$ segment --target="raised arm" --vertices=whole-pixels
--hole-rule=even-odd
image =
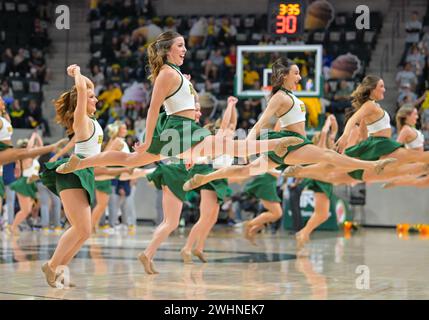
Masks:
[[[320,138],[317,144],[318,147],[325,149],[327,148],[327,142],[328,134],[332,124],[331,119],[332,118],[328,117],[325,122],[320,134]]]
[[[36,144],[36,142],[38,135],[36,131],[34,131],[31,136],[27,144],[27,145],[26,149],[28,150],[33,148]]]
[[[87,95],[88,97],[87,88],[87,84],[85,78],[81,75],[80,71],[80,67],[76,65],[72,65],[67,68],[68,75],[73,77],[75,81],[75,85],[77,92],[77,104],[74,113],[73,129],[75,133],[76,133],[87,125]]]
[[[232,96],[228,97],[228,103],[224,114],[222,120],[221,124],[220,129],[225,130],[229,129],[234,130],[235,130],[237,123],[237,116],[236,105],[238,101],[239,100],[235,97]]]

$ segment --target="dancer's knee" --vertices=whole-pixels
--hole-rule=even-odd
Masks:
[[[87,240],[91,235],[91,229],[92,225],[90,224],[81,224],[83,225],[76,226],[76,228],[78,232],[81,239],[82,240]]]
[[[274,210],[272,213],[272,217],[274,221],[272,222],[279,220],[282,216],[282,211],[280,210]]]
[[[320,220],[324,222],[325,221],[329,218],[329,212],[327,211],[320,211],[316,210],[315,213]]]

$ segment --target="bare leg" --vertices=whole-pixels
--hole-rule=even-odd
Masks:
[[[105,151],[93,156],[84,159],[80,159],[74,155],[70,158],[69,162],[62,165],[55,170],[60,173],[69,173],[78,170],[90,167],[118,166],[133,167],[137,167],[147,165],[154,162],[162,159],[162,155],[155,155],[146,152],[140,153],[135,152],[131,153],[127,153],[119,151]]]
[[[197,252],[203,252],[205,246],[205,242],[208,237],[209,234],[215,224],[216,224],[218,217],[220,206],[217,206],[210,215],[210,217],[208,221],[208,227],[204,230],[203,231],[195,246],[194,253]]]
[[[92,227],[92,232],[95,233],[98,227],[99,221],[102,215],[107,207],[110,196],[110,195],[107,194],[103,192],[97,190],[95,191],[96,195],[96,199],[97,203],[95,207],[93,208],[92,213],[91,223]]]
[[[179,156],[179,158],[188,159],[195,162],[198,157],[207,156],[215,157],[226,154],[238,157],[245,157],[256,154],[264,153],[270,151],[274,151],[281,155],[281,152],[286,153],[286,147],[304,142],[301,138],[293,137],[288,137],[276,139],[264,140],[233,140],[231,137],[220,134],[216,135],[207,137],[201,142]]]
[[[17,193],[18,200],[19,202],[20,208],[19,212],[16,215],[12,225],[11,228],[12,233],[17,233],[19,224],[25,220],[31,212],[33,201],[31,197],[28,197],[21,194]]]
[[[91,231],[91,209],[87,198],[86,191],[82,189],[68,189],[60,192],[60,197],[62,201],[66,215],[71,225],[71,226],[61,237],[54,253],[49,262],[49,266],[54,270],[64,262],[66,256],[70,255],[74,256],[78,251],[80,247],[76,250],[76,244],[80,242],[83,243],[90,237]]]
[[[302,139],[295,137],[287,137],[279,139],[263,140],[233,140],[229,137],[220,135],[208,136],[202,141],[182,154],[178,155],[179,158],[192,160],[190,162],[196,162],[197,158],[201,156],[218,156],[224,154],[229,154],[233,156],[245,157],[249,155],[273,151],[280,155],[285,153],[287,146],[294,145],[302,142]],[[154,155],[146,152],[138,153],[126,153],[118,151],[107,151],[84,159],[79,159],[76,155],[72,156],[68,162],[58,167],[56,171],[63,174],[90,167],[109,166],[117,166],[134,167],[143,166],[160,160],[162,155]]]
[[[266,223],[274,222],[280,219],[283,215],[283,211],[280,203],[278,202],[269,201],[265,200],[261,200],[262,204],[267,210],[250,221],[247,225],[248,231],[246,236],[253,244],[254,238],[259,230],[264,227]]]
[[[313,231],[315,229],[319,226],[329,218],[329,211],[330,201],[328,197],[323,193],[315,192],[315,206],[314,211],[312,215],[303,229],[299,231],[296,235],[297,245],[298,249],[302,248],[310,239],[310,235]]]
[[[59,266],[68,265],[71,260],[77,253],[83,244],[89,237],[91,233],[91,209],[87,198],[86,191],[82,189],[68,189],[60,192],[60,197],[63,204],[66,216],[72,226],[61,236],[52,258],[42,266],[42,270],[45,274],[48,284],[54,288],[56,285],[56,280],[58,276],[57,271]]]
[[[424,152],[416,150],[401,148],[400,148],[389,154],[381,157],[381,159],[390,158],[394,158],[398,160],[398,162],[394,166],[398,166],[404,163],[416,162],[420,162],[429,163],[429,151]]]
[[[190,257],[194,244],[204,235],[208,235],[212,226],[211,223],[213,219],[210,217],[219,212],[219,205],[217,201],[217,197],[216,192],[209,190],[201,190],[200,215],[199,219],[196,224],[192,227],[185,245],[181,251],[183,256]],[[202,253],[202,250],[197,253]]]
[[[400,186],[408,186],[421,188],[425,188],[429,187],[429,176],[418,178],[411,176],[407,177],[403,177],[398,179],[396,179],[384,185],[383,188],[387,189]]]
[[[359,169],[374,169],[378,172],[381,172],[390,161],[385,160],[371,161],[366,161],[353,158],[340,154],[332,150],[322,149],[313,145],[305,145],[302,147],[289,153],[285,158],[284,163],[292,165],[300,164],[323,163],[333,165],[336,167],[340,167],[351,171]]]
[[[306,166],[290,166],[284,170],[284,176],[291,176],[301,178],[310,178],[336,184],[340,183],[344,183],[348,184],[353,182],[346,175],[341,168],[337,168],[330,165],[318,164]],[[393,165],[386,168],[381,173],[377,173],[374,169],[365,170],[362,179],[366,182],[377,182],[389,180],[401,176],[411,174],[418,175],[427,173],[429,169],[428,164],[418,163],[413,164],[402,164],[401,166],[397,167]]]
[[[156,229],[153,235],[152,239],[150,243],[144,252],[139,255],[139,260],[143,263],[146,273],[150,274],[154,274],[152,260],[156,252],[159,247],[178,226],[183,205],[182,201],[175,196],[172,192],[167,186],[163,186],[163,197],[162,201],[163,207],[164,218],[160,225]]]
[[[372,170],[364,171],[363,180],[367,182],[379,182],[391,180],[402,176],[406,176],[411,175],[418,176],[429,172],[429,168],[428,164],[422,163],[413,163],[409,164],[403,164],[398,167],[394,166],[387,168],[383,173],[379,175],[375,174]]]
[[[219,169],[209,174],[205,175],[196,174],[193,178],[187,181],[184,185],[184,190],[187,191],[194,189],[207,183],[218,179],[237,178],[244,178],[255,175],[259,175],[265,173],[269,170],[278,167],[278,165],[267,157],[266,156],[262,156],[247,165],[240,165],[227,167]]]

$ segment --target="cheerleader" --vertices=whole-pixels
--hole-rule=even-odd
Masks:
[[[153,83],[152,97],[147,117],[144,142],[134,147],[137,152],[131,154],[115,151],[106,152],[97,156],[81,159],[76,156],[72,156],[69,162],[57,168],[57,172],[65,174],[77,170],[89,167],[114,165],[132,167],[143,166],[165,158],[177,156],[178,158],[191,160],[193,163],[198,157],[207,156],[213,158],[227,153],[232,156],[243,157],[268,151],[279,154],[289,146],[303,142],[301,138],[294,136],[281,137],[267,141],[246,140],[233,140],[222,136],[212,135],[210,131],[199,126],[195,121],[195,97],[196,93],[191,83],[179,70],[184,61],[186,51],[184,38],[176,32],[167,31],[158,36],[157,40],[148,46],[148,57],[151,73],[150,78]],[[160,113],[161,104],[165,106],[165,112]]]
[[[184,184],[184,189],[188,191],[214,180],[231,177],[236,178],[262,174],[277,167],[284,169],[286,165],[320,163],[333,165],[347,170],[360,169],[374,169],[378,172],[382,171],[386,165],[392,162],[392,158],[380,161],[365,161],[352,158],[339,154],[331,150],[322,149],[314,145],[306,136],[305,128],[306,114],[305,104],[292,93],[301,79],[298,66],[294,63],[281,57],[274,62],[271,82],[273,87],[271,97],[262,115],[249,134],[247,139],[269,139],[291,137],[299,138],[303,142],[290,146],[283,145],[283,149],[278,148],[276,152],[270,152],[245,166],[235,166],[221,169],[207,175],[196,175]],[[277,132],[272,130],[263,132],[263,128],[272,128],[271,120],[275,116],[280,122],[281,130]]]
[[[11,189],[16,192],[20,208],[14,219],[13,223],[10,227],[10,231],[13,235],[18,233],[18,227],[28,216],[31,212],[34,202],[37,198],[37,187],[33,179],[39,175],[40,165],[37,159],[28,158],[21,161],[21,168],[22,176],[10,185]],[[43,145],[40,137],[35,131],[31,136],[30,140],[26,139],[18,141],[18,147],[29,150],[38,143],[39,145]]]
[[[83,169],[67,175],[58,175],[55,170],[58,166],[67,161],[66,159],[45,163],[45,169],[41,175],[41,180],[49,189],[60,197],[66,217],[72,226],[63,233],[53,254],[49,261],[43,264],[42,270],[45,275],[47,283],[52,287],[57,287],[57,278],[61,276],[57,272],[59,266],[67,266],[91,234],[91,205],[95,200],[94,172],[93,168]],[[74,133],[75,141],[74,153],[80,157],[87,157],[101,152],[101,146],[103,139],[103,130],[94,117],[97,100],[94,94],[94,86],[92,82],[81,74],[79,65],[72,65],[67,68],[67,74],[74,78],[75,84],[69,91],[65,92],[55,101],[56,115],[57,121],[66,128],[67,134]]]

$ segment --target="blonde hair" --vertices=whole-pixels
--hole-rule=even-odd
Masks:
[[[155,82],[156,78],[159,74],[162,66],[167,62],[167,54],[171,48],[175,39],[183,36],[178,33],[173,31],[168,31],[163,33],[158,36],[156,41],[150,43],[147,49],[148,57],[148,64],[150,72],[149,80],[153,83]]]
[[[279,91],[283,84],[284,80],[284,76],[286,76],[289,72],[292,66],[297,64],[295,63],[290,60],[286,58],[281,57],[274,62],[272,66],[271,84],[272,88],[271,95],[272,96],[278,91]]]
[[[381,79],[380,77],[372,75],[367,75],[351,95],[352,99],[352,106],[354,107],[355,111],[359,109],[365,102],[369,100],[370,95],[371,91],[375,89],[378,83]]]
[[[408,104],[404,104],[398,111],[396,115],[396,119],[397,131],[400,132],[402,128],[406,123],[405,122],[407,117],[413,112],[415,108],[413,104],[407,103]]]

